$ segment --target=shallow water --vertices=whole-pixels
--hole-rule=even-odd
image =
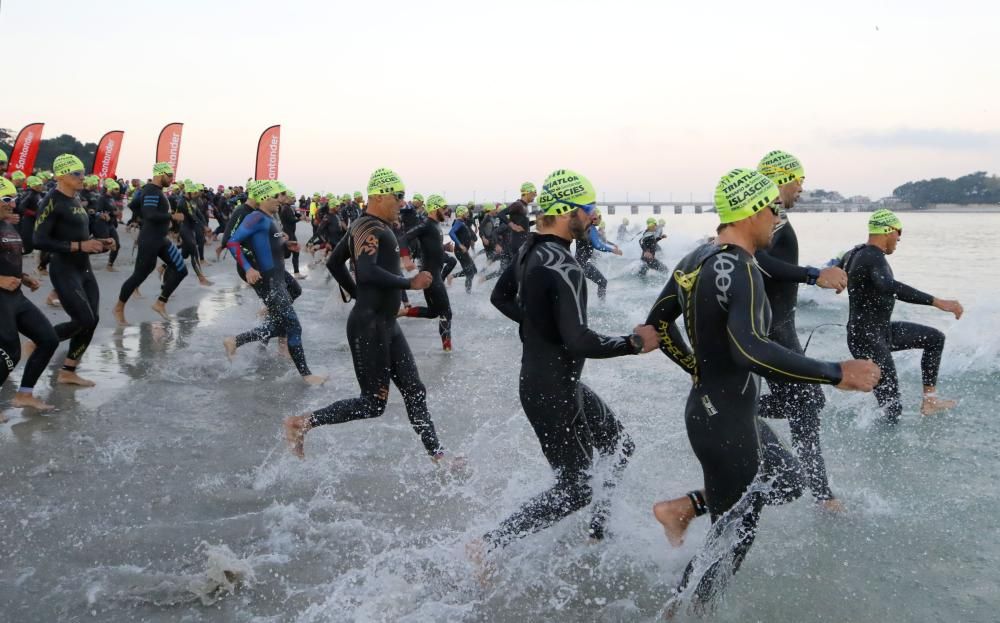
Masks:
[[[614,500],[607,541],[587,545],[585,513],[510,545],[500,556],[498,576],[486,589],[472,579],[463,544],[491,528],[552,478],[517,400],[518,342],[516,328],[488,304],[488,286],[477,285],[471,295],[452,287],[455,352],[442,354],[434,321],[402,320],[429,392],[429,405],[444,444],[469,458],[467,474],[449,475],[433,469],[410,427],[395,389],[383,418],[313,430],[304,463],[286,453],[279,435],[280,419],[358,392],[343,331],[348,310],[320,269],[314,267],[297,304],[310,366],[332,378],[324,387],[303,389],[292,366],[253,344],[243,347],[232,365],[224,357],[220,339],[255,324],[258,300],[238,282],[231,259],[207,268],[216,286],[202,289],[189,277],[171,302],[172,322],[154,320],[152,279],[142,289],[147,298],[128,304],[134,326],[118,331],[109,323],[112,300],[131,267],[125,248],[118,274],[100,271],[103,321],[80,371],[100,383],[94,390],[54,387],[54,366],[37,388],[61,409],[43,417],[6,409],[11,421],[0,426],[0,621],[642,621],[655,619],[708,527],[696,522],[683,548],[670,549],[649,512],[653,501],[698,487],[702,475],[685,437],[682,413],[688,382],[660,353],[587,363],[584,379],[616,410],[638,447]],[[968,315],[958,322],[937,310],[898,304],[897,317],[930,323],[948,334],[940,393],[963,401],[948,415],[925,419],[919,415],[919,361],[914,353],[897,356],[905,409],[902,424],[891,431],[879,425],[873,396],[827,391],[823,441],[832,484],[850,510],[843,516],[822,515],[808,499],[765,511],[756,543],[714,618],[723,621],[996,621],[998,609],[995,522],[1000,507],[993,485],[1000,477],[996,453],[1000,306],[991,254],[1000,215],[904,215],[905,235],[891,262],[899,279],[935,295],[961,298]],[[666,276],[634,277],[639,244],[631,242],[624,258],[602,257],[599,265],[612,282],[604,305],[591,287],[591,326],[600,332],[622,334],[644,318]],[[864,214],[794,214],[804,263],[818,264],[864,239]],[[846,322],[847,297],[803,286],[798,325],[803,338],[818,325]],[[664,263],[671,265],[715,225],[713,215],[669,216]],[[836,361],[848,356],[842,327],[823,326],[815,332],[809,354]],[[0,393],[0,404],[9,405],[20,367]],[[787,439],[787,424],[771,423]],[[45,310],[57,322],[62,310]]]

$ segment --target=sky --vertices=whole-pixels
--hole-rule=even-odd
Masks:
[[[67,133],[93,143],[107,130],[125,130],[119,175],[148,176],[159,131],[167,122],[184,122],[178,176],[213,185],[240,183],[252,174],[257,140],[266,126],[282,124],[280,178],[297,191],[363,192],[370,172],[383,165],[397,170],[411,192],[444,194],[449,201],[513,199],[522,181],[540,182],[554,169],[571,168],[591,179],[601,199],[710,200],[718,177],[733,167],[753,167],[768,150],[783,149],[801,158],[806,170],[806,186],[880,198],[905,181],[1000,170],[1000,80],[994,65],[1000,57],[1000,3],[854,0],[794,3],[552,0],[363,2],[179,0],[164,3],[135,1],[1,0],[0,29],[8,71],[16,75],[0,100],[0,126],[17,130],[30,122],[46,122],[44,137]]]

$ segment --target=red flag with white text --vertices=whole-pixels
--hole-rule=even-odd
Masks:
[[[156,150],[156,162],[166,162],[170,163],[174,170],[175,174],[177,174],[178,163],[182,137],[183,123],[175,122],[166,125],[162,130],[158,138]]]
[[[40,145],[44,123],[34,123],[26,126],[19,132],[9,158],[7,173],[11,174],[16,171],[21,171],[27,176],[32,175],[35,161]]]
[[[266,129],[262,134],[258,143],[255,172],[254,179],[277,180],[278,176],[280,148],[280,125],[275,125]]]
[[[102,179],[115,178],[117,165],[124,133],[124,131],[110,131],[103,136],[99,142],[92,168],[92,173]]]

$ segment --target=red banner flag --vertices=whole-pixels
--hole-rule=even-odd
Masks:
[[[40,145],[44,123],[33,123],[24,127],[18,135],[9,158],[7,171],[8,175],[16,171],[21,171],[27,176],[32,175],[35,161]]]
[[[174,122],[167,125],[162,129],[157,141],[156,156],[156,162],[166,162],[170,163],[176,175],[177,171],[181,142],[183,123]]]
[[[258,144],[254,179],[276,180],[278,177],[280,146],[280,125],[275,125],[266,129],[262,134],[259,140]]]
[[[101,139],[98,144],[92,168],[92,173],[98,176],[100,179],[115,178],[117,165],[124,133],[123,131],[112,131],[105,134]]]

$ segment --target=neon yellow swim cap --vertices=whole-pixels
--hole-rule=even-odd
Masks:
[[[112,192],[120,190],[120,187],[118,183],[112,179],[109,178],[104,181],[104,187],[108,192]]]
[[[650,217],[646,219],[646,225],[649,226],[655,226],[657,223],[656,219],[652,217]]]
[[[158,162],[153,165],[152,174],[153,176],[168,175],[174,175],[174,170],[172,166],[169,162]]]
[[[536,192],[536,188],[534,184],[530,182],[526,182],[521,185],[520,190],[521,194]]]
[[[99,185],[101,179],[96,175],[89,175],[84,178],[84,182],[86,186],[91,186],[95,187]]]
[[[4,177],[0,177],[0,197],[15,196],[17,195],[17,189],[11,181]]]
[[[11,173],[11,180],[18,183],[24,181],[26,178],[25,174],[22,171],[18,170]]]
[[[625,225],[628,225],[629,223],[629,219],[626,217],[622,219],[622,223]]]
[[[424,200],[424,196],[423,198],[422,194],[417,193],[412,196],[412,201],[417,202],[415,201],[419,201],[423,202]],[[429,200],[428,198],[428,202],[429,204]]]
[[[467,215],[469,212],[469,208],[463,205],[462,206],[458,206],[455,213],[456,217],[461,218]]]
[[[53,165],[53,169],[56,176],[66,175],[75,172],[81,172],[85,170],[83,162],[76,156],[72,154],[61,154],[55,158]]]
[[[765,155],[758,164],[757,170],[779,186],[798,180],[803,180],[805,176],[804,168],[801,163],[795,156],[779,150],[774,150]]]
[[[546,179],[543,185],[543,191],[539,200],[539,206],[545,215],[559,215],[564,214],[583,206],[593,204],[596,200],[596,192],[589,180],[574,171],[568,170],[557,170],[550,174]]]
[[[346,193],[342,195],[341,194],[340,200],[346,202],[347,202],[351,201],[351,195]]]
[[[363,197],[362,193],[359,191],[355,191],[353,194],[353,198],[356,199],[362,199]]]
[[[902,225],[901,221],[895,213],[887,209],[880,209],[873,213],[869,219],[868,224],[868,228],[869,234],[888,234],[895,230],[902,231]]]
[[[44,170],[38,173],[38,176],[42,178],[44,180],[42,181],[47,181],[53,178],[54,174],[50,171]]]
[[[491,204],[487,203],[482,205],[482,211],[485,213],[495,210],[495,206]],[[471,208],[470,209],[474,208],[474,204],[470,203]]]
[[[30,188],[43,185],[42,179],[33,175],[26,178],[26,185]]]
[[[405,191],[405,187],[402,181],[396,173],[390,169],[386,168],[380,168],[373,172],[368,183],[367,192],[369,196],[378,195],[387,195],[400,193]],[[356,192],[355,197],[360,199],[361,194]]]
[[[714,203],[721,223],[726,224],[736,222],[752,216],[772,203],[779,197],[778,187],[773,182],[760,172],[749,169],[734,169],[721,177],[715,191]]]
[[[271,198],[276,197],[280,194],[280,191],[275,183],[270,180],[258,180],[250,184],[248,191],[249,198],[259,203]]]
[[[447,204],[446,200],[441,195],[433,194],[428,197],[426,204],[426,208],[427,212],[432,212],[439,209],[445,208]],[[413,200],[416,200],[417,195],[415,195]]]
[[[0,150],[0,163],[7,163],[8,161],[8,157],[6,153],[2,150]]]

